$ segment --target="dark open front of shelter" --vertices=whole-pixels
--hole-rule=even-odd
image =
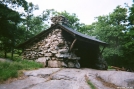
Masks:
[[[79,57],[80,57],[79,63],[80,63],[81,68],[96,68],[97,69],[96,63],[97,64],[99,60],[100,59],[98,59],[100,55],[101,57],[101,53],[99,53],[103,50],[100,50],[99,46],[101,45],[96,44],[92,44],[92,42],[90,43],[91,42],[87,42],[84,40],[80,40],[71,36],[70,34],[65,32],[64,30],[63,32],[63,36],[67,39],[69,40],[72,44],[75,39],[75,43],[73,44],[73,48],[70,50],[77,55]],[[100,63],[99,65],[101,65]]]
[[[106,62],[103,61],[105,60],[102,60],[100,51],[99,46],[105,46],[108,44],[95,38],[90,36],[87,36],[74,30],[67,25],[67,18],[66,20],[63,16],[54,17],[54,18],[52,22],[55,23],[48,29],[40,33],[34,37],[23,43],[18,46],[19,47],[24,49],[23,56],[24,59],[35,60],[44,64],[44,66],[51,67],[74,67],[79,68],[81,67],[101,69],[106,69],[107,67]]]
[[[77,55],[82,59],[80,60],[79,61],[79,62],[82,68],[83,67],[88,68],[86,67],[90,68],[94,68],[95,63],[97,59],[99,53],[99,49],[98,45],[91,44],[79,41],[77,41],[75,45],[76,48],[78,48],[78,51],[76,51],[76,55]]]

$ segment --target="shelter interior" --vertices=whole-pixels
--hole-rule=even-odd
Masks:
[[[99,51],[100,53],[99,46],[99,45],[94,44],[86,42],[82,40],[76,40],[76,42],[75,42],[71,51],[75,53],[78,57],[80,57],[79,63],[80,63],[81,68],[94,68],[95,66],[96,60],[97,62]],[[64,31],[62,32],[65,39],[69,41],[71,41],[72,44],[74,39],[75,41],[75,38],[70,34]]]

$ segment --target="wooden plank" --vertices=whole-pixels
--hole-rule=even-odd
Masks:
[[[78,39],[74,39],[74,40],[71,45],[70,47],[70,51],[71,51],[74,45],[77,40]]]

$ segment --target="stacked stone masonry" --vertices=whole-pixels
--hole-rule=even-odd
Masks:
[[[44,64],[44,66],[50,67],[54,68],[52,67],[71,67],[80,68],[80,65],[78,61],[80,58],[81,57],[77,57],[74,52],[70,51],[70,46],[71,42],[65,40],[62,34],[62,30],[60,29],[51,30],[53,31],[48,34],[48,35],[38,42],[36,44],[36,42],[31,46],[30,44],[30,48],[28,45],[27,48],[29,49],[25,49],[23,53],[23,59],[28,59],[37,60],[35,61],[40,62]]]

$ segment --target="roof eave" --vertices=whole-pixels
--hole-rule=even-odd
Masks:
[[[89,39],[83,37],[72,32],[64,27],[63,25],[59,24],[59,26],[67,32],[71,34],[72,34],[73,37],[78,39],[82,41],[86,41],[85,42],[97,44],[98,45],[107,46],[109,45],[105,42],[100,42],[90,39],[90,42]]]

